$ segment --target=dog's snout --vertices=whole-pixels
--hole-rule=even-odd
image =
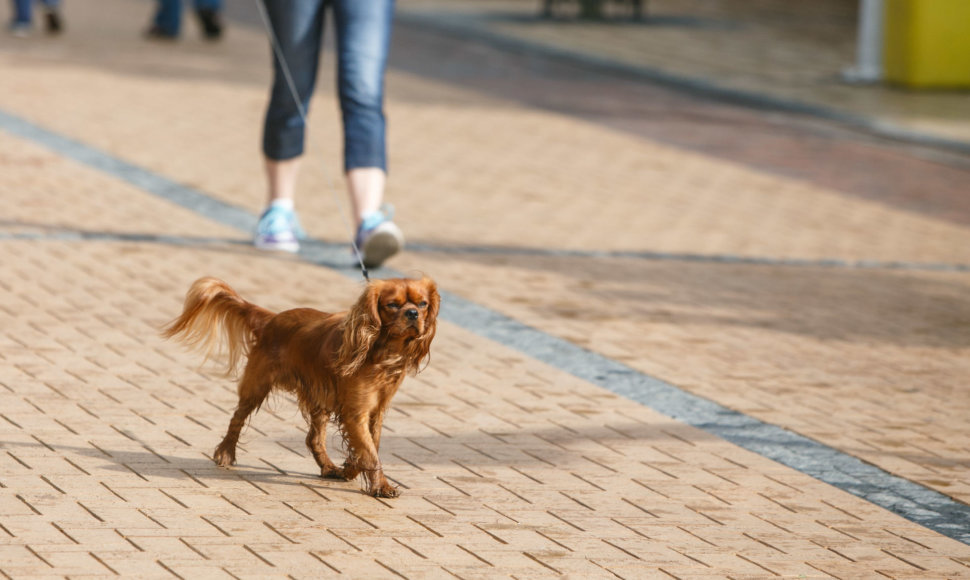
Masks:
[[[404,312],[406,318],[413,321],[418,319],[419,313],[417,309],[409,309]]]

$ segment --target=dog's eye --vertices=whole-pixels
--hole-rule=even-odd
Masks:
[[[401,306],[397,303],[395,302],[391,302],[393,303],[389,303],[384,306],[390,310],[399,310]]]
[[[421,301],[418,305],[419,308],[426,308],[428,305],[429,304],[425,301]]]

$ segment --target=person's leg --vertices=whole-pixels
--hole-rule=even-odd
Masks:
[[[200,23],[205,40],[217,40],[221,38],[223,30],[221,14],[223,4],[222,0],[195,0],[194,4],[196,13]]]
[[[296,185],[301,165],[301,156],[285,160],[274,160],[266,157],[267,195],[267,207],[277,201],[288,200],[291,208],[295,200]]]
[[[300,247],[296,239],[302,236],[293,208],[305,136],[305,124],[303,116],[307,112],[316,81],[324,24],[324,0],[276,0],[264,4],[279,54],[273,50],[274,78],[264,123],[262,148],[264,153],[268,185],[267,208],[261,217],[255,240],[257,247],[295,251]],[[293,80],[292,90],[288,78]]]
[[[307,113],[315,85],[324,25],[323,0],[276,0],[264,3],[277,49],[273,51],[273,80],[268,107],[265,115],[262,146],[264,155],[270,163],[292,159],[302,155],[305,137],[305,124],[303,115]]]
[[[384,113],[384,79],[394,8],[394,0],[375,0],[368,2],[349,0],[335,0],[334,7],[338,47],[338,85],[344,129],[344,164],[359,224],[365,214],[377,210],[383,198],[384,174],[387,168],[385,137],[386,125]]]
[[[153,23],[148,32],[149,36],[160,38],[175,38],[179,36],[182,16],[182,0],[158,0],[157,6],[157,10],[153,19]]]
[[[59,10],[60,0],[41,0],[45,8],[45,14],[44,18],[46,31],[50,34],[57,34],[63,31],[63,25]]]
[[[386,124],[384,112],[384,79],[394,11],[394,0],[377,0],[369,2],[350,0],[335,0],[334,7],[338,49],[338,84],[344,131],[344,157],[348,188],[358,228],[357,243],[363,254],[365,265],[375,268],[403,246],[403,237],[388,215],[380,211],[383,200],[387,169],[386,150]]]
[[[380,167],[357,167],[347,171],[346,177],[355,219],[358,228],[366,216],[378,211],[382,205],[386,179],[386,174],[384,169]]]
[[[32,20],[32,0],[14,0],[13,4],[14,12],[13,18],[11,23],[11,27],[14,28],[25,25],[29,27]]]

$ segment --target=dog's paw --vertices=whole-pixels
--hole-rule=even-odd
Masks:
[[[341,470],[341,478],[348,481],[351,481],[357,478],[357,476],[361,474],[361,470],[356,462],[348,459],[344,464]]]
[[[347,480],[344,469],[336,467],[335,465],[332,465],[321,468],[321,478],[335,480],[339,480],[343,481]]]
[[[226,449],[221,445],[215,449],[213,456],[213,460],[219,467],[228,468],[236,463],[235,450]]]
[[[401,494],[400,490],[396,487],[386,483],[380,486],[379,486],[371,491],[372,496],[380,498],[395,498],[400,496]]]

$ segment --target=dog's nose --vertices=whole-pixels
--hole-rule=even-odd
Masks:
[[[406,311],[405,312],[405,317],[409,320],[417,320],[419,315],[419,314],[418,310],[414,309],[410,309]]]

